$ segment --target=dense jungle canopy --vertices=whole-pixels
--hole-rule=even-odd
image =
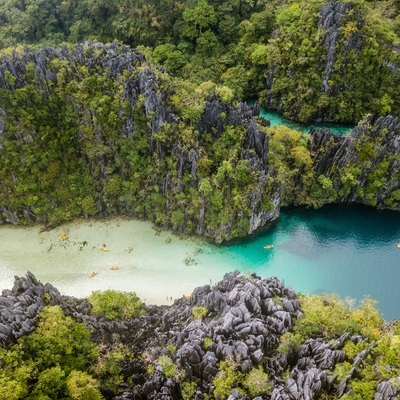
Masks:
[[[57,47],[62,43],[78,43],[90,40],[104,43],[115,41],[140,49],[148,59],[163,65],[173,74],[196,84],[210,80],[231,89],[238,99],[258,98],[261,104],[277,109],[292,119],[303,121],[325,120],[356,123],[368,113],[382,115],[399,112],[400,98],[397,88],[399,77],[399,36],[400,29],[399,2],[394,0],[378,1],[355,0],[338,2],[321,0],[299,1],[277,0],[192,0],[186,1],[164,0],[87,0],[77,1],[3,0],[0,12],[0,48],[24,44],[40,47],[46,45]]]

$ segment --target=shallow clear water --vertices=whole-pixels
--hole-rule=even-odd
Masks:
[[[342,207],[337,206],[314,210],[299,209],[282,212],[280,220],[272,225],[268,230],[247,241],[223,246],[214,246],[197,239],[181,239],[170,232],[156,232],[150,223],[132,220],[116,219],[105,221],[77,221],[49,232],[40,232],[40,227],[28,227],[0,226],[0,289],[12,287],[14,275],[22,276],[30,269],[40,281],[53,283],[62,293],[81,297],[88,296],[94,290],[116,289],[135,292],[146,302],[156,304],[171,304],[172,300],[192,291],[195,287],[220,280],[226,272],[237,269],[244,273],[248,271],[254,272],[263,277],[276,276],[297,291],[305,293],[320,294],[324,292],[333,292],[359,300],[368,295],[379,301],[378,306],[386,319],[400,318],[400,250],[396,247],[400,239],[400,213],[378,211],[363,207]],[[91,271],[99,272],[94,278],[87,278]],[[61,237],[62,230],[67,233],[68,239],[64,241]],[[103,252],[98,248],[107,244],[108,252]],[[118,265],[121,270],[113,271],[108,267]],[[264,249],[265,245],[274,245],[269,249]]]
[[[292,121],[286,119],[279,114],[275,112],[267,110],[261,106],[260,117],[269,119],[271,123],[271,127],[282,125],[286,126],[294,130],[299,131],[303,133],[309,133],[311,125],[299,123]],[[312,125],[316,128],[328,128],[332,130],[333,134],[345,134],[351,131],[354,127],[354,126],[338,124],[321,123],[317,123]]]

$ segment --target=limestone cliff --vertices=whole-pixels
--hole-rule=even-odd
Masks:
[[[321,182],[327,177],[326,183],[329,187],[327,198],[331,197],[334,202],[356,202],[384,208],[400,209],[400,123],[398,117],[388,116],[373,120],[370,116],[364,120],[347,136],[334,136],[331,132],[322,130],[312,130],[310,140],[310,148],[314,163],[314,169]]]
[[[271,188],[270,195],[265,192],[268,175],[268,138],[255,121],[259,111],[257,104],[250,106],[243,103],[234,106],[221,102],[216,94],[193,88],[187,95],[171,82],[171,77],[162,70],[148,65],[137,51],[115,44],[103,45],[88,43],[68,49],[44,48],[38,51],[15,51],[3,58],[0,64],[0,87],[2,111],[0,115],[1,171],[3,186],[8,188],[0,196],[1,220],[12,223],[42,221],[50,226],[76,216],[126,214],[149,219],[165,227],[172,227],[180,232],[201,234],[217,242],[251,233],[279,214],[278,187]],[[196,117],[186,115],[191,107]],[[233,196],[237,196],[237,205],[232,207]],[[181,112],[181,99],[187,104]],[[267,201],[265,196],[275,198],[273,202]]]
[[[173,78],[164,70],[146,63],[143,56],[136,51],[117,44],[101,45],[88,42],[71,48],[12,51],[0,60],[0,216],[1,222],[22,223],[41,222],[50,227],[76,217],[125,215],[148,219],[165,228],[170,228],[186,234],[199,234],[217,243],[249,235],[276,219],[282,206],[295,205],[319,206],[336,202],[356,202],[399,210],[399,124],[397,118],[389,116],[375,120],[371,117],[364,121],[349,136],[341,137],[319,130],[303,136],[286,128],[268,128],[269,122],[258,118],[259,106],[236,102],[224,102],[218,94],[220,89],[207,81],[199,86]]]
[[[266,49],[268,53],[266,88],[265,92],[261,97],[261,104],[277,110],[290,119],[306,122],[333,121],[356,123],[368,113],[381,116],[391,111],[397,114],[399,98],[396,90],[399,74],[399,55],[394,31],[385,20],[374,15],[368,4],[355,1],[330,1],[306,2],[302,5],[294,4],[278,13],[276,29]]]

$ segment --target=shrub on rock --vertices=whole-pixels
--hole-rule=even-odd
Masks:
[[[143,314],[144,310],[143,304],[135,293],[128,293],[112,290],[107,290],[103,292],[94,291],[88,299],[92,306],[92,315],[99,316],[104,316],[109,319],[117,321],[123,321],[132,318],[136,318]]]

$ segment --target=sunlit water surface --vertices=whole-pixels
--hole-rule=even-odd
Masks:
[[[244,273],[251,271],[263,277],[276,276],[297,291],[305,293],[318,294],[325,292],[335,292],[342,296],[359,300],[368,294],[379,302],[378,307],[388,320],[400,317],[400,250],[396,247],[400,239],[400,213],[378,211],[363,207],[340,207],[336,206],[315,210],[298,209],[281,212],[281,219],[264,232],[244,242],[221,246],[214,246],[197,239],[181,239],[170,232],[157,232],[150,223],[133,220],[115,219],[107,221],[77,221],[47,232],[41,232],[40,226],[30,227],[0,226],[0,289],[11,288],[14,275],[22,276],[30,269],[40,281],[53,283],[62,293],[79,297],[88,296],[94,290],[104,290],[108,288],[135,292],[148,303],[159,304],[171,304],[172,300],[192,291],[196,286],[218,282],[226,272],[237,269]],[[69,239],[62,240],[61,232],[65,232]],[[108,246],[106,252],[99,250],[104,245]],[[90,279],[89,274],[94,271],[98,273]],[[118,266],[120,270],[109,270],[113,266]],[[267,245],[274,246],[266,250]]]

